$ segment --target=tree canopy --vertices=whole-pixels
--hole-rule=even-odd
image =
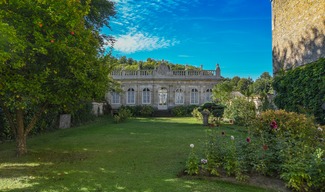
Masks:
[[[27,152],[26,143],[26,137],[33,128],[39,117],[44,111],[55,108],[59,108],[64,112],[70,112],[78,108],[80,102],[96,99],[103,96],[108,87],[110,81],[108,77],[111,67],[108,56],[104,55],[103,44],[105,37],[99,33],[99,27],[108,24],[109,16],[114,16],[114,3],[104,0],[86,0],[82,1],[74,0],[6,0],[0,2],[0,49],[0,106],[3,110],[16,137],[18,156]],[[32,118],[26,118],[27,113],[32,113]]]

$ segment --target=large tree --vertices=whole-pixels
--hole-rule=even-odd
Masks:
[[[18,156],[27,153],[26,139],[28,134],[33,128],[41,115],[48,110],[60,108],[63,112],[70,112],[78,108],[81,101],[88,101],[103,96],[108,87],[110,80],[107,76],[111,69],[108,61],[109,56],[104,55],[103,48],[104,36],[100,34],[99,28],[108,24],[109,17],[114,15],[114,4],[106,0],[5,0],[0,2],[0,105],[16,138]]]

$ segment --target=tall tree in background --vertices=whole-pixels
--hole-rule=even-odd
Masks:
[[[3,110],[16,139],[18,157],[27,153],[26,139],[29,133],[34,127],[41,114],[53,108],[59,108],[66,112],[70,112],[78,108],[81,101],[89,101],[103,96],[108,87],[110,81],[108,77],[111,67],[108,62],[110,57],[104,54],[103,44],[110,38],[100,34],[99,30],[102,26],[107,25],[109,17],[115,14],[113,3],[105,0],[5,0],[0,2],[0,74],[0,106]]]
[[[250,78],[241,78],[238,82],[237,86],[237,90],[241,92],[241,93],[247,97],[250,97],[252,95],[253,91],[252,85],[254,81]]]
[[[261,110],[263,110],[270,109],[272,106],[268,99],[268,94],[273,93],[272,84],[273,79],[268,72],[265,72],[261,74],[261,75],[253,84],[253,91],[256,96],[258,96],[258,97],[262,103]]]
[[[213,97],[216,101],[226,105],[231,99],[231,93],[233,92],[234,88],[233,83],[231,81],[227,80],[225,81],[224,81],[215,85],[213,89]]]

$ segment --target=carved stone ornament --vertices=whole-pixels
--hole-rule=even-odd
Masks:
[[[157,73],[161,75],[167,75],[170,71],[169,66],[165,64],[160,64],[157,69]]]

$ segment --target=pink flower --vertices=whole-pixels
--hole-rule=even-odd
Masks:
[[[273,120],[270,125],[271,128],[273,129],[277,129],[278,127],[278,126],[275,120]]]
[[[251,141],[250,137],[247,137],[246,140],[249,144]]]

